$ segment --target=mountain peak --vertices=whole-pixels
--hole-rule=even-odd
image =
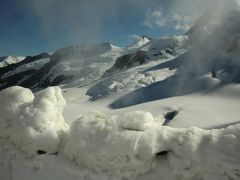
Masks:
[[[128,47],[129,50],[132,50],[140,48],[150,41],[151,39],[151,38],[145,35],[141,35],[143,36],[138,36],[135,41],[136,42],[134,42],[129,46]]]
[[[12,55],[7,55],[9,56],[0,57],[0,67],[3,67],[8,66],[8,65],[17,63],[25,59],[25,57]]]

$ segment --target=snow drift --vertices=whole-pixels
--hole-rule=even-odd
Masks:
[[[60,142],[61,137],[64,131],[68,129],[68,125],[64,121],[62,115],[62,110],[65,105],[65,101],[62,96],[60,88],[56,87],[51,87],[44,90],[40,92],[34,96],[32,92],[28,89],[16,86],[17,87],[11,87],[1,91],[0,96],[0,115],[0,137],[9,137],[13,143],[17,146],[22,150],[30,154],[34,154],[38,151],[42,151],[50,153],[54,153],[58,151],[58,146]]]
[[[62,116],[62,112],[65,102],[62,96],[60,88],[56,87],[50,87],[34,95],[30,90],[20,87],[11,87],[0,92],[0,140],[8,140],[14,144],[20,150],[30,155],[37,154],[36,151],[40,150],[49,153],[41,156],[54,156],[50,153],[59,152],[66,157],[75,162],[79,165],[79,172],[83,168],[89,168],[87,177],[90,179],[97,179],[96,172],[100,176],[104,175],[108,179],[159,179],[159,177],[166,177],[163,179],[182,179],[186,180],[199,179],[214,179],[218,180],[229,179],[240,179],[240,125],[229,126],[227,129],[206,130],[195,128],[191,128],[179,129],[162,126],[164,118],[162,116],[155,118],[148,112],[137,111],[124,114],[120,116],[110,116],[96,112],[81,116],[71,124],[69,129]],[[54,177],[55,172],[49,167],[48,178]],[[8,167],[1,163],[0,170]],[[40,170],[31,172],[39,175]],[[4,143],[1,143],[0,149],[4,149]],[[37,156],[30,157],[42,161]],[[14,174],[13,164],[10,171]],[[62,147],[60,148],[59,144],[62,140]],[[43,160],[48,162],[48,157]],[[62,157],[56,155],[56,159]],[[49,162],[53,163],[50,157]],[[85,176],[78,179],[85,179]],[[16,154],[14,158],[19,158]],[[65,173],[70,173],[67,169]],[[66,179],[66,175],[62,179]],[[47,167],[43,169],[46,171]],[[162,162],[161,166],[158,165]]]
[[[240,125],[231,126],[226,129],[213,130],[209,131],[196,128],[178,129],[162,126],[162,119],[154,119],[150,113],[138,111],[129,113],[119,117],[113,116],[109,116],[97,113],[93,113],[80,118],[72,123],[70,137],[65,152],[70,158],[75,160],[80,165],[84,165],[98,172],[106,172],[119,178],[134,179],[147,172],[154,173],[155,164],[159,161],[167,160],[169,164],[171,174],[176,179],[190,180],[195,179],[240,179],[240,156],[238,152],[240,149]]]
[[[98,113],[94,113],[81,117],[75,121],[71,126],[70,138],[67,145],[65,152],[71,159],[75,159],[78,164],[83,164],[92,169],[98,172],[106,171],[110,174],[120,177],[124,177],[128,179],[132,179],[137,177],[137,175],[142,174],[150,170],[152,166],[152,161],[153,151],[152,153],[150,138],[144,136],[144,132],[152,126],[161,126],[161,121],[155,121],[150,113],[140,112],[131,112],[120,117],[114,116],[109,116]]]

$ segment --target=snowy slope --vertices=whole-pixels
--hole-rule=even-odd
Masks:
[[[145,87],[151,84],[165,79],[175,74],[176,68],[170,68],[167,66],[159,71],[154,69],[150,70],[151,68],[160,64],[169,62],[175,58],[185,53],[189,49],[187,37],[183,36],[173,36],[171,37],[163,37],[159,39],[153,39],[147,43],[144,47],[141,48],[141,51],[137,50],[133,53],[130,53],[121,57],[117,59],[113,67],[106,71],[105,75],[91,88],[89,90],[86,94],[92,97],[92,99],[98,99],[110,95],[124,92],[126,93],[141,87]]]
[[[4,74],[1,78],[2,79],[3,79],[7,78],[16,74],[22,73],[22,72],[34,69],[37,70],[41,69],[45,64],[49,62],[50,58],[42,58],[44,59],[40,59],[37,61],[28,63],[18,67],[12,71],[9,72]]]
[[[101,43],[103,44],[91,45],[84,45],[68,47],[61,49],[50,55],[44,53],[36,56],[26,58],[25,60],[9,67],[0,70],[1,77],[0,84],[1,89],[14,85],[18,85],[26,87],[37,90],[50,86],[56,85],[69,86],[67,87],[83,86],[87,84],[91,83],[100,78],[105,72],[108,69],[114,64],[116,58],[120,56],[126,52],[121,48],[114,46],[109,43]]]
[[[53,54],[52,61],[55,62],[55,66],[51,68],[49,72],[45,75],[48,77],[51,76],[50,81],[63,74],[66,76],[70,77],[69,80],[63,82],[62,84],[66,84],[66,86],[83,86],[92,82],[98,79],[104,74],[106,70],[112,66],[116,58],[120,56],[124,52],[121,48],[114,46],[109,43],[105,43],[97,45],[85,45],[66,48],[60,50]]]
[[[146,44],[152,39],[144,35],[139,37],[138,37],[136,41],[126,48],[131,51],[131,50],[135,50],[140,48],[144,46]]]
[[[50,55],[46,53],[41,53],[41,54],[34,56],[29,56],[23,59],[22,61],[0,68],[0,89],[2,89],[15,85],[21,85],[27,87],[32,87],[29,85],[24,83],[35,74],[37,74],[41,68],[45,66],[50,60]],[[37,82],[40,79],[36,79]]]

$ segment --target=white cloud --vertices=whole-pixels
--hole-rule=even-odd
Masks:
[[[191,25],[192,25],[196,18],[195,17],[185,16],[181,16],[177,14],[176,14],[171,17],[171,21],[175,24],[174,27],[177,30],[182,30],[186,31],[186,30],[190,29]]]
[[[240,9],[240,0],[235,0],[235,4],[237,5],[239,11]]]
[[[161,28],[164,26],[170,26],[176,29],[177,30],[185,31],[189,29],[196,19],[206,11],[210,11],[214,13],[219,16],[223,15],[224,10],[225,11],[232,10],[240,10],[240,0],[185,0],[168,0],[169,3],[167,7],[163,6],[164,5],[159,4],[159,7],[153,8],[148,9],[146,12],[145,17],[141,25],[143,25],[153,29],[157,28]]]
[[[134,40],[134,41],[142,39],[142,37],[136,34],[132,34],[128,35],[128,38]]]
[[[147,26],[154,29],[155,28],[160,28],[167,25],[173,25],[173,27],[177,30],[181,30],[185,31],[189,29],[195,19],[195,17],[191,17],[186,15],[182,16],[178,14],[171,14],[173,13],[166,14],[163,12],[161,8],[157,8],[153,10],[152,9],[148,9],[144,20],[142,24],[142,25]]]
[[[141,24],[149,27],[151,28],[158,27],[160,27],[165,26],[168,21],[169,21],[167,17],[164,16],[162,11],[161,8],[157,8],[159,9],[151,10],[153,9],[148,9],[146,15],[144,22]]]

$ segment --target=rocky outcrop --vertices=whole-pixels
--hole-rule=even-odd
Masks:
[[[104,76],[109,75],[107,74],[111,74],[119,70],[132,67],[132,66],[141,64],[145,63],[145,61],[146,53],[144,51],[138,50],[140,51],[137,51],[133,53],[127,54],[118,58],[112,68],[111,68],[105,72]]]

